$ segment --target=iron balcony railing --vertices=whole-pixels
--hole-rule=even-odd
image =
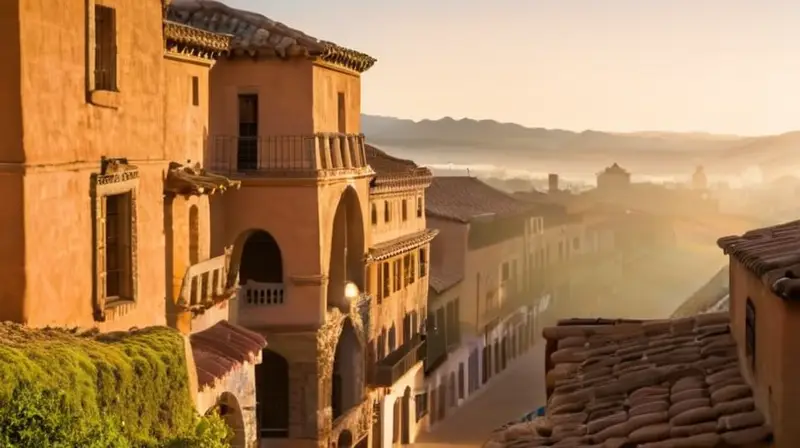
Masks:
[[[230,175],[235,174],[278,176],[316,176],[355,171],[370,171],[365,152],[365,139],[363,134],[324,133],[306,135],[256,136],[209,136],[207,143],[207,166],[213,171]]]
[[[426,355],[426,342],[425,335],[418,334],[376,364],[372,385],[378,387],[390,387],[395,383],[413,367],[418,363],[423,361]]]

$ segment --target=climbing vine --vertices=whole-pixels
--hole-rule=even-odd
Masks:
[[[190,392],[183,338],[177,331],[162,327],[101,335],[82,334],[62,329],[32,329],[14,324],[0,324],[0,447],[105,448],[215,448],[228,446],[229,433],[223,421],[217,416],[200,417],[195,412]]]

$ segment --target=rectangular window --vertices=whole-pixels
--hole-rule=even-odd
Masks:
[[[94,48],[95,52],[94,71],[94,89],[105,91],[117,91],[117,65],[116,22],[116,11],[112,8],[100,5],[95,5],[94,10],[94,29],[95,37]]]
[[[416,212],[417,218],[422,218],[423,216],[424,209],[423,208],[423,201],[422,197],[418,197],[416,201]]]
[[[346,107],[345,95],[342,91],[337,94],[338,127],[338,132],[342,133],[346,133],[346,125],[347,121],[346,112],[347,112]]]
[[[407,254],[403,257],[403,287],[407,287],[410,283],[410,273],[411,269],[410,256],[411,255]]]
[[[389,262],[383,262],[382,265],[382,298],[388,298],[391,293],[390,284],[391,286],[390,279],[391,279]]]
[[[424,278],[427,274],[427,249],[421,248],[419,251],[419,278]]]
[[[377,207],[375,203],[371,203],[371,221],[372,225],[377,225],[378,223],[378,218]]]
[[[110,302],[116,300],[132,298],[131,277],[132,254],[131,247],[131,225],[130,218],[131,196],[129,193],[105,196],[105,297]]]
[[[409,284],[413,284],[415,282],[416,278],[416,260],[415,255],[416,254],[412,253],[408,255],[409,257]]]
[[[745,332],[746,354],[750,362],[751,369],[755,372],[756,352],[756,313],[754,304],[749,297],[746,302],[745,327]]]
[[[393,292],[397,292],[401,290],[402,286],[402,271],[401,267],[400,260],[393,260]]]
[[[384,222],[388,223],[391,219],[391,211],[390,204],[388,201],[384,201]]]
[[[505,282],[509,279],[510,275],[510,268],[508,263],[505,261],[502,265],[501,270],[501,281]]]
[[[416,394],[415,399],[416,421],[419,422],[422,418],[426,416],[428,412],[428,394],[426,393]]]
[[[402,210],[401,208],[402,215],[402,219],[403,221],[407,221],[408,218],[407,201],[408,200],[404,199],[402,201]]]
[[[238,127],[237,166],[238,170],[253,170],[258,168],[258,117],[259,99],[257,94],[239,94],[238,99],[239,110]]]
[[[196,76],[192,76],[192,105],[195,106],[199,106],[199,77]]]

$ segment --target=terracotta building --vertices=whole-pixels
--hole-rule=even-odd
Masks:
[[[529,239],[541,231],[541,218],[534,214],[531,206],[472,177],[435,177],[428,191],[426,205],[428,225],[440,232],[431,245],[431,271],[427,337],[427,357],[425,371],[428,378],[430,424],[441,421],[479,390],[493,375],[505,369],[509,362],[527,350],[533,337],[533,308],[536,299],[526,289],[525,274],[527,270]]]
[[[370,221],[370,191],[374,173],[367,163],[363,136],[360,132],[360,75],[376,62],[368,55],[315,38],[256,13],[234,9],[215,1],[175,1],[169,11],[169,20],[232,36],[231,49],[210,73],[210,122],[206,143],[206,161],[211,170],[241,181],[241,188],[212,201],[212,248],[219,250],[232,244],[231,265],[239,268],[239,295],[231,310],[232,320],[267,337],[269,344],[255,373],[259,435],[263,446],[366,446],[371,438],[374,404],[365,362],[368,344],[367,328],[380,327],[368,314],[371,297],[367,295],[366,259],[373,242]]]
[[[374,448],[413,443],[420,429],[426,424],[427,396],[424,392],[423,362],[426,352],[424,320],[426,315],[429,280],[430,243],[438,232],[426,227],[425,202],[425,189],[430,185],[432,174],[428,168],[418,166],[411,161],[395,158],[372,146],[366,146],[367,161],[377,174],[370,185],[370,224],[372,244],[367,255],[368,290],[373,298],[367,332],[368,346],[367,363],[371,368],[369,384],[377,390],[374,396],[378,406],[374,431]]]
[[[0,180],[5,197],[0,244],[4,251],[0,284],[0,318],[35,326],[96,327],[102,331],[124,331],[130,328],[169,324],[190,335],[187,353],[198,412],[220,409],[235,431],[234,447],[253,445],[255,436],[254,416],[246,410],[253,404],[253,372],[265,343],[263,337],[226,323],[228,300],[235,295],[237,271],[230,263],[230,250],[210,247],[209,196],[238,186],[238,182],[206,173],[202,166],[208,119],[208,73],[217,57],[228,49],[230,37],[166,21],[162,3],[124,0],[63,3],[59,6],[6,1],[0,8],[6,31],[6,63],[0,85],[4,90],[7,143],[0,153]],[[221,347],[212,341],[220,339],[236,341]]]

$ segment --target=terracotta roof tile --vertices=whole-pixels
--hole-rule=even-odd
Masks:
[[[426,212],[430,215],[437,217],[466,223],[481,215],[511,216],[533,211],[534,205],[516,199],[511,195],[496,189],[473,177],[456,176],[452,177],[437,177],[433,178],[431,185],[426,192]]]
[[[420,231],[405,235],[398,238],[383,242],[375,245],[369,249],[368,257],[373,260],[382,260],[396,255],[403,252],[413,249],[429,242],[440,232],[435,229],[425,229]]]
[[[194,360],[196,365],[199,387],[201,389],[212,384],[229,373],[238,366],[245,362],[254,360],[258,354],[267,344],[265,338],[259,334],[223,320],[208,329],[191,335],[190,339]]]
[[[164,38],[167,44],[173,43],[192,46],[209,54],[215,56],[230,49],[232,36],[224,34],[220,34],[197,28],[184,24],[165,20],[163,23],[163,30]]]
[[[718,246],[764,281],[765,285],[779,296],[790,299],[800,299],[800,219],[778,225],[751,230],[740,236],[729,236],[721,238],[717,241]]]
[[[411,160],[403,159],[392,156],[376,147],[369,145],[365,145],[365,150],[367,162],[376,173],[372,187],[390,184],[407,183],[409,179],[417,181],[410,185],[426,188],[429,184],[432,177],[432,173],[428,167],[421,167]]]
[[[240,10],[232,8],[220,2],[212,0],[174,0],[167,9],[167,20],[182,23],[217,33],[232,35],[231,50],[234,54],[243,54],[285,58],[296,57],[318,57],[324,61],[340,65],[362,73],[372,67],[377,60],[368,55],[338,45],[331,42],[323,41],[254,12]]]
[[[716,313],[681,319],[649,321],[573,321],[545,329],[543,335],[557,347],[549,356],[553,366],[546,374],[547,387],[552,389],[544,418],[534,426],[524,423],[509,426],[496,436],[507,446],[534,446],[675,448],[679,447],[696,448],[747,444],[767,440],[771,437],[771,430],[755,406],[750,387],[740,374],[736,345],[730,333],[728,313]]]
[[[440,294],[455,286],[462,281],[463,277],[462,273],[437,273],[433,272],[434,266],[431,266],[431,274],[429,280],[429,286],[435,293]]]

